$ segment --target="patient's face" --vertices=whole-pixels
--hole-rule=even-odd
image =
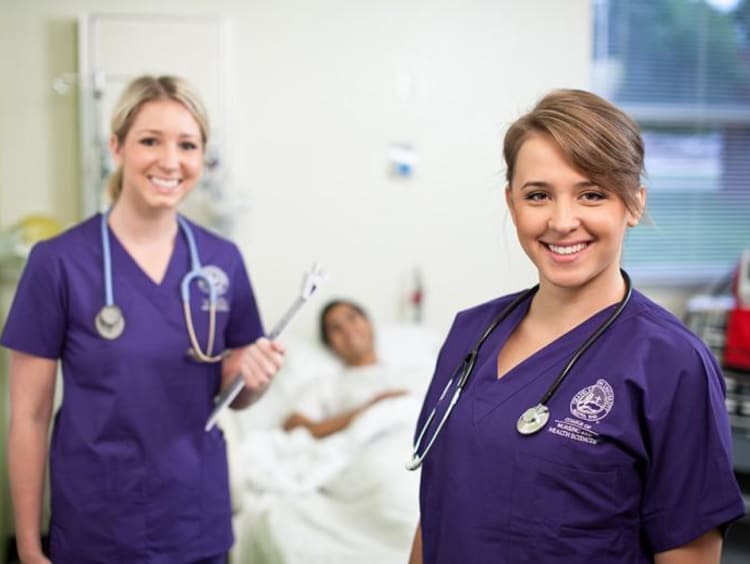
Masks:
[[[324,321],[324,326],[331,350],[348,366],[360,366],[374,363],[376,360],[372,325],[368,319],[350,306],[345,304],[341,304],[332,308],[327,314]]]

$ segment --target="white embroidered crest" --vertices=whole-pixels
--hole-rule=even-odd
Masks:
[[[223,297],[227,292],[229,288],[229,279],[227,274],[220,268],[214,265],[207,265],[202,267],[202,272],[211,282],[215,289],[217,302],[216,307],[217,311],[228,311],[229,307],[226,298]],[[210,292],[208,285],[204,279],[199,279],[197,284],[200,290],[208,296]],[[203,299],[202,309],[206,312],[209,308],[208,299]]]
[[[614,404],[614,393],[612,387],[606,380],[598,379],[595,384],[584,388],[577,393],[573,398],[570,405],[570,413],[579,419],[589,422],[599,421],[609,414]]]

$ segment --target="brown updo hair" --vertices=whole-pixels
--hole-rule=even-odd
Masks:
[[[550,92],[540,100],[532,110],[515,121],[506,132],[503,151],[506,164],[506,178],[509,188],[513,181],[518,154],[524,142],[536,134],[546,135],[557,145],[572,165],[600,187],[621,197],[627,210],[632,213],[641,212],[638,194],[644,169],[644,146],[639,127],[629,116],[606,100],[590,92],[572,89],[561,89]]]
[[[192,86],[182,78],[166,75],[158,76],[143,75],[132,80],[124,90],[114,108],[111,120],[111,134],[115,136],[119,145],[122,145],[141,107],[148,102],[163,100],[173,100],[183,105],[190,113],[197,123],[201,131],[202,147],[205,152],[210,129],[208,114],[200,97]],[[122,170],[119,166],[109,177],[107,185],[107,193],[112,202],[117,201],[122,189]]]

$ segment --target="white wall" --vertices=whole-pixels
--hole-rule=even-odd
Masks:
[[[0,0],[0,74],[5,88],[0,89],[0,229],[35,211],[54,215],[67,224],[79,220],[76,95],[60,96],[52,91],[51,82],[59,74],[76,70],[76,18],[83,12],[218,14],[231,19],[231,193],[250,207],[237,224],[236,239],[245,253],[265,320],[270,324],[286,307],[299,285],[301,271],[318,258],[332,275],[318,300],[344,294],[362,300],[380,322],[397,320],[413,268],[421,268],[426,289],[425,322],[444,331],[456,310],[532,282],[534,274],[516,246],[502,199],[503,169],[500,147],[505,127],[547,90],[554,87],[587,87],[591,36],[589,1],[433,0],[300,0],[272,1],[132,0],[126,4],[113,0]],[[386,150],[391,141],[413,143],[419,159],[412,180],[395,180],[386,175]],[[315,323],[311,310],[296,330],[311,333]]]

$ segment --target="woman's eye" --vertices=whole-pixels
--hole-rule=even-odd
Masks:
[[[584,200],[593,202],[603,200],[607,198],[603,193],[599,192],[586,192],[581,196]]]
[[[547,198],[547,195],[543,192],[529,192],[525,197],[526,200],[533,201],[541,201]]]
[[[143,145],[148,146],[155,146],[157,143],[157,139],[153,137],[147,137],[146,138],[142,138],[139,142]]]
[[[186,141],[180,143],[180,148],[183,150],[190,151],[194,150],[198,148],[198,145],[195,143]]]

